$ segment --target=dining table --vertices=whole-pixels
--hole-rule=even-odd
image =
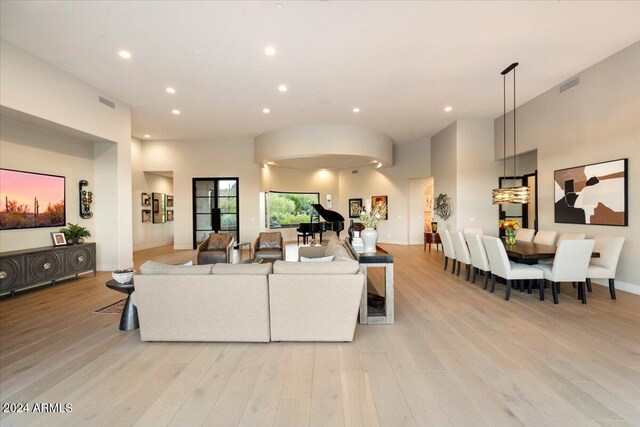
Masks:
[[[508,256],[510,259],[516,262],[526,264],[535,264],[542,259],[553,259],[557,250],[557,246],[553,245],[549,245],[531,242],[517,241],[512,245],[507,244],[503,238],[502,240]],[[593,251],[591,257],[594,258],[599,258],[600,256],[599,252]]]

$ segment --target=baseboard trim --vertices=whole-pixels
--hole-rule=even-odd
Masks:
[[[615,280],[615,286],[616,290],[620,290],[634,294],[640,295],[640,285],[637,285],[617,280]],[[600,279],[594,279],[591,283],[606,287],[608,288],[608,280],[601,283],[594,280],[602,280]]]

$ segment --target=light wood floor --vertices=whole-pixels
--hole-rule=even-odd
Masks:
[[[141,343],[138,332],[118,331],[119,315],[93,314],[94,310],[123,298],[103,285],[110,275],[102,273],[0,301],[0,401],[5,402],[72,403],[74,412],[66,414],[2,414],[1,426],[166,426],[308,426],[395,426],[428,425],[486,426],[520,425],[575,426],[587,425],[622,426],[640,425],[640,296],[618,291],[618,301],[610,301],[607,288],[596,286],[585,307],[576,298],[576,290],[564,284],[559,305],[538,301],[537,296],[514,292],[510,302],[503,301],[504,287],[499,286],[493,295],[443,271],[441,253],[425,254],[420,246],[384,246],[395,256],[396,324],[389,326],[358,326],[354,343],[280,343],[258,344],[194,343]],[[136,266],[146,259],[175,262],[191,259],[193,251],[174,251],[166,247],[135,253]]]

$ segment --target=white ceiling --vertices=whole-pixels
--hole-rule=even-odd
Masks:
[[[502,113],[502,84],[499,72],[512,62],[518,61],[518,103],[529,100],[583,69],[640,40],[640,2],[555,2],[405,2],[281,1],[283,8],[276,8],[276,2],[81,1],[2,1],[0,8],[0,36],[133,106],[133,136],[151,134],[153,139],[215,139],[249,137],[277,128],[309,124],[346,124],[368,127],[387,133],[399,142],[434,134],[457,118],[494,118]],[[116,54],[121,48],[131,51],[133,58],[125,62]],[[266,45],[275,45],[278,54],[268,58],[263,52]],[[285,82],[290,90],[282,95],[276,88]],[[174,96],[165,93],[167,85],[177,88]],[[455,109],[449,114],[442,110],[447,104]],[[181,116],[172,116],[173,107],[181,110]],[[265,107],[272,109],[268,116],[260,111]],[[360,114],[351,113],[354,106],[360,107]]]

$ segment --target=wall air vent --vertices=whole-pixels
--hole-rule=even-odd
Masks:
[[[357,170],[352,170],[352,174],[358,174],[359,171]]]
[[[99,96],[99,102],[113,109],[115,109],[115,103],[101,96]]]
[[[560,93],[561,93],[578,85],[580,81],[578,76],[564,83],[560,86]]]

